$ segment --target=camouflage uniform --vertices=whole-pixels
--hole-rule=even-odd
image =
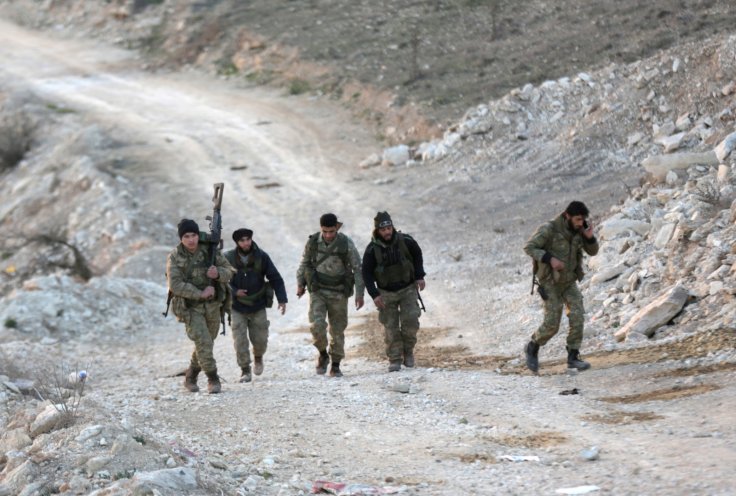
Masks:
[[[344,332],[348,323],[348,299],[353,293],[353,285],[357,298],[363,299],[365,288],[361,272],[361,263],[359,254],[352,240],[342,233],[338,233],[336,238],[328,245],[320,233],[314,233],[306,244],[297,273],[297,286],[307,287],[310,293],[309,319],[314,346],[321,352],[326,350],[328,343],[327,338],[328,322],[329,318],[329,353],[333,363],[339,363],[345,355],[344,348]]]
[[[577,282],[583,279],[582,261],[584,252],[592,256],[598,253],[599,245],[595,238],[587,239],[578,232],[570,229],[568,222],[564,214],[539,227],[524,247],[524,251],[535,260],[537,267],[537,275],[541,289],[540,294],[546,293],[547,297],[544,301],[544,320],[531,339],[541,347],[548,342],[559,330],[563,306],[566,306],[570,329],[567,338],[567,347],[572,350],[580,349],[583,337],[584,315],[583,297],[577,286]],[[564,270],[554,271],[548,263],[551,256],[565,263]]]
[[[173,311],[179,321],[184,322],[187,335],[196,345],[191,357],[190,368],[203,370],[207,373],[217,369],[213,351],[214,341],[217,336],[220,324],[220,313],[227,294],[227,284],[235,271],[223,256],[218,251],[215,263],[218,273],[216,297],[210,301],[200,300],[200,294],[211,282],[206,273],[210,265],[207,245],[199,244],[195,253],[190,253],[181,243],[168,254],[166,271],[169,289],[174,295],[172,301]]]
[[[421,311],[418,303],[416,282],[424,279],[423,257],[421,249],[416,241],[409,235],[395,231],[390,241],[386,242],[375,232],[363,255],[362,268],[367,291],[374,300],[380,293],[385,307],[379,310],[379,321],[384,325],[386,353],[390,363],[400,367],[402,361],[409,366],[413,366],[413,354],[419,328],[419,319]]]

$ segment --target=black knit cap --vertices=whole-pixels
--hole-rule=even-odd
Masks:
[[[336,227],[338,224],[337,216],[332,213],[325,213],[320,218],[320,226],[325,227]]]
[[[583,202],[577,201],[572,201],[567,207],[565,211],[568,215],[572,216],[576,216],[580,215],[586,218],[589,214],[589,211],[587,207]]]
[[[377,229],[390,226],[393,226],[392,220],[388,212],[378,212],[374,218],[374,227]]]
[[[188,219],[182,219],[178,225],[178,233],[180,240],[185,234],[190,233],[194,233],[198,235],[200,231],[198,224],[194,220]]]
[[[240,239],[244,238],[244,237],[252,239],[253,235],[253,231],[249,229],[245,228],[241,228],[236,230],[235,230],[232,235],[233,241],[237,243]]]

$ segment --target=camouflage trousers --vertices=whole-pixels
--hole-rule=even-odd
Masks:
[[[220,310],[221,304],[218,302],[209,302],[205,303],[199,303],[188,309],[189,317],[185,323],[187,336],[194,342],[195,348],[191,356],[190,363],[192,367],[199,368],[206,372],[214,371],[217,367],[213,352],[214,342],[218,334],[220,323]]]
[[[417,333],[419,329],[419,317],[421,311],[418,302],[414,284],[395,292],[385,291],[378,288],[386,308],[379,310],[379,321],[383,324],[385,333],[384,338],[388,358],[390,362],[401,361],[404,355],[413,352],[417,339]]]
[[[543,322],[533,336],[533,340],[541,346],[547,343],[559,330],[564,304],[569,323],[569,330],[567,338],[567,346],[572,349],[579,350],[583,339],[584,313],[583,297],[577,286],[576,282],[561,286],[550,284],[544,286],[548,296],[544,303],[544,315]]]
[[[311,334],[313,338],[313,345],[320,351],[326,350],[328,345],[327,334],[329,320],[329,353],[333,363],[339,362],[345,357],[344,346],[344,332],[348,323],[348,298],[339,293],[323,291],[310,292],[309,318]]]
[[[250,345],[252,344],[254,357],[260,357],[264,355],[267,348],[270,322],[267,319],[266,308],[252,313],[243,313],[236,311],[232,311],[232,331],[237,362],[238,366],[242,369],[250,365],[251,361],[250,352]]]

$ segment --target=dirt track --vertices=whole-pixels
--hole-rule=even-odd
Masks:
[[[604,494],[729,494],[735,457],[733,413],[736,391],[729,370],[711,370],[684,378],[677,375],[683,357],[703,356],[713,343],[694,343],[697,352],[677,353],[677,348],[609,353],[591,356],[594,370],[574,376],[559,373],[563,366],[542,356],[546,372],[538,378],[522,373],[510,352],[499,358],[475,353],[468,358],[465,346],[448,344],[471,338],[468,348],[480,348],[471,331],[457,329],[459,312],[448,303],[459,297],[442,281],[429,277],[423,331],[417,369],[389,375],[381,356],[372,306],[353,315],[344,380],[315,377],[306,323],[306,301],[295,301],[291,280],[303,243],[321,213],[331,209],[350,222],[344,227],[360,247],[366,242],[374,212],[388,203],[411,233],[419,225],[418,239],[427,247],[429,274],[443,271],[432,228],[418,207],[434,178],[415,179],[416,193],[389,195],[385,187],[361,178],[353,165],[377,145],[338,110],[320,101],[280,97],[264,91],[242,90],[192,74],[147,74],[138,71],[131,55],[105,46],[50,39],[1,22],[0,27],[0,68],[4,84],[27,88],[116,135],[133,165],[120,173],[131,181],[131,188],[152,193],[142,200],[173,219],[207,210],[213,181],[225,181],[226,232],[246,222],[285,275],[291,299],[286,316],[271,315],[272,331],[265,374],[248,385],[239,385],[229,336],[216,342],[216,353],[225,382],[223,395],[184,394],[179,381],[170,376],[185,363],[191,345],[172,322],[125,337],[102,331],[95,342],[59,344],[59,353],[95,361],[98,374],[88,400],[158,439],[175,440],[203,458],[216,455],[229,461],[277,459],[269,474],[277,481],[335,479],[408,486],[418,494],[548,494],[561,487],[596,483]],[[518,348],[516,330],[506,328],[493,339],[507,342],[508,349]],[[594,445],[601,448],[600,461],[580,461],[580,450]],[[500,455],[539,455],[542,462],[506,462]],[[712,349],[733,348],[733,343],[720,342]],[[477,299],[469,303],[480,308],[484,302]],[[575,388],[580,394],[560,395]],[[407,384],[410,394],[397,392]],[[470,290],[466,298],[481,298]]]

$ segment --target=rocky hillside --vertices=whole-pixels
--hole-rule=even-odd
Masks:
[[[165,293],[160,263],[171,242],[172,219],[200,200],[173,206],[165,193],[186,177],[159,184],[154,162],[141,160],[145,143],[99,123],[96,117],[25,90],[3,72],[0,99],[0,222],[5,232],[0,244],[0,496],[20,494],[305,494],[323,489],[340,494],[458,494],[551,493],[556,489],[594,480],[606,494],[730,494],[726,473],[732,459],[734,433],[730,416],[723,429],[696,424],[697,405],[608,408],[607,399],[581,395],[582,408],[556,392],[563,386],[613,391],[628,382],[612,366],[661,365],[657,373],[679,373],[670,393],[721,391],[697,400],[715,419],[734,404],[731,385],[736,351],[736,38],[728,34],[680,44],[640,60],[587,65],[540,81],[483,90],[470,109],[434,140],[406,140],[371,157],[353,157],[355,182],[371,196],[399,192],[418,212],[400,211],[426,242],[437,311],[431,316],[417,371],[389,380],[369,352],[351,362],[356,378],[338,385],[313,382],[308,344],[285,329],[278,338],[291,360],[251,392],[226,382],[224,400],[181,395],[172,347],[183,348],[180,327],[160,316]],[[537,296],[529,296],[529,264],[519,246],[539,222],[561,210],[572,195],[591,205],[602,252],[591,260],[583,286],[587,307],[585,350],[595,366],[588,379],[570,378],[554,369],[564,344],[560,339],[545,347],[542,378],[526,377],[519,356],[521,342],[536,328],[541,310]],[[140,48],[146,35],[160,59],[141,59],[140,65],[174,64],[174,51],[199,47],[180,61],[208,67],[221,60],[221,71],[238,70],[247,78],[252,58],[239,67],[238,54],[268,53],[274,21],[262,14],[263,38],[239,33],[240,48],[222,59],[226,46],[205,20],[208,6],[222,17],[226,2],[180,4],[148,2],[109,3],[102,9],[51,1],[23,15],[34,26],[118,37],[112,41]],[[659,16],[689,24],[687,12],[700,12],[707,28],[712,14],[728,11],[724,2],[695,2],[685,13]],[[392,472],[397,450],[383,444],[388,431],[405,447],[407,473]],[[606,447],[580,459],[581,438]],[[706,459],[717,466],[689,476],[687,467]],[[264,14],[256,1],[232,16],[239,23],[247,13]],[[359,476],[370,484],[332,485],[321,478],[354,480]],[[567,418],[567,437],[551,431]],[[718,385],[696,382],[721,372]],[[3,2],[16,15],[24,2]],[[514,26],[505,16],[498,32]],[[367,346],[381,337],[360,336]],[[263,422],[243,421],[246,411]],[[619,403],[634,402],[620,390]],[[203,417],[214,423],[211,429],[201,427]],[[321,408],[328,395],[335,408]],[[439,13],[450,3],[436,2]],[[236,377],[231,363],[225,374]]]

